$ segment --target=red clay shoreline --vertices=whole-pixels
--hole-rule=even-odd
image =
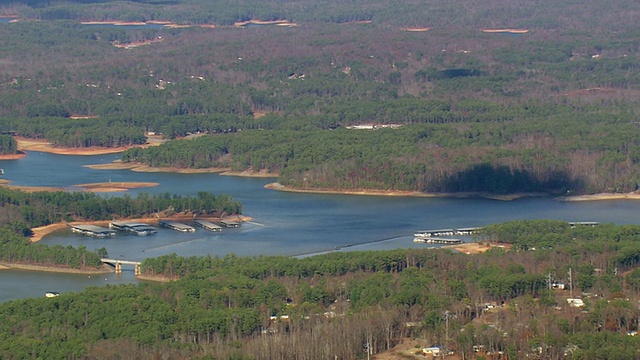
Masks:
[[[507,201],[528,197],[539,197],[548,196],[548,194],[542,193],[522,193],[506,194],[502,195],[480,192],[441,193],[428,193],[416,191],[388,190],[360,189],[348,190],[344,190],[320,188],[305,188],[307,189],[289,187],[276,182],[277,183],[269,183],[263,187],[274,190],[290,192],[305,193],[332,194],[357,195],[388,196],[423,197],[436,198],[471,198],[478,197],[496,200]]]

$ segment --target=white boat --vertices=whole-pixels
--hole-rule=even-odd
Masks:
[[[58,297],[59,295],[59,293],[57,292],[49,291],[45,293],[45,297],[50,298]]]

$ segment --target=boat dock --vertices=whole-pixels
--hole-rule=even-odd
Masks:
[[[441,229],[437,230],[428,230],[420,231],[414,234],[415,237],[424,237],[426,238],[444,236],[451,236],[455,234],[455,230],[453,229]]]
[[[436,237],[425,237],[419,236],[421,237],[415,237],[413,241],[416,242],[422,243],[437,244],[457,244],[462,243],[462,239],[455,239]]]
[[[162,226],[175,230],[182,232],[195,232],[196,229],[194,227],[178,222],[167,220],[160,220],[158,225]]]
[[[229,228],[236,228],[240,227],[240,223],[238,222],[231,221],[227,220],[220,220],[221,225],[222,225]]]
[[[130,222],[112,222],[108,225],[112,229],[130,232],[135,234],[139,236],[145,236],[155,234],[157,233],[157,229],[147,224],[142,223]]]
[[[467,228],[450,229],[428,230],[419,231],[414,234],[415,237],[430,238],[444,236],[448,236],[459,235],[457,236],[471,235],[477,232],[482,229],[479,227],[469,227]]]
[[[217,232],[218,231],[222,231],[222,227],[209,221],[197,219],[193,221],[196,225],[201,227],[209,231]]]
[[[83,235],[96,237],[101,238],[112,237],[116,235],[116,231],[114,230],[101,227],[93,225],[70,225],[72,232],[79,233]]]

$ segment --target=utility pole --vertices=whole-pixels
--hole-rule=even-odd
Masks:
[[[569,278],[570,294],[570,298],[574,299],[573,298],[573,289],[572,274],[572,270],[573,269],[569,268]]]

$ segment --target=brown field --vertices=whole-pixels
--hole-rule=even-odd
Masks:
[[[502,248],[506,250],[510,249],[511,245],[507,244],[489,243],[464,243],[460,244],[444,246],[442,248],[450,249],[466,254],[476,254],[484,252],[494,248]]]

